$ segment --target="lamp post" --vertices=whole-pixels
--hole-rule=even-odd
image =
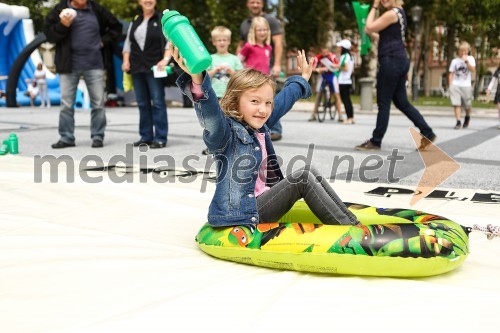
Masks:
[[[411,7],[411,13],[413,21],[415,24],[415,29],[414,52],[414,62],[412,78],[412,99],[414,102],[417,101],[418,95],[418,81],[417,83],[418,67],[417,51],[418,41],[418,33],[419,23],[421,18],[422,12],[422,7],[418,6]]]
[[[480,62],[479,64],[480,58],[480,49],[482,41],[482,38],[479,36],[475,38],[474,42],[476,49],[476,53],[477,63],[475,73],[475,78],[474,95],[474,99],[477,100],[479,91],[479,76]]]

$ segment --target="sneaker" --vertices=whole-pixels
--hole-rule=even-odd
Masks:
[[[282,139],[282,135],[278,133],[271,133],[271,135],[270,136],[272,141],[277,141]]]
[[[93,140],[91,147],[94,148],[102,148],[103,146],[103,141],[101,140],[95,139],[97,140]]]
[[[381,150],[381,147],[371,142],[371,140],[366,140],[365,142],[355,147],[356,150],[365,151],[377,151]]]
[[[206,148],[202,150],[202,155],[209,155],[209,153],[208,148]]]
[[[160,142],[156,141],[154,142],[150,145],[150,146],[151,149],[155,149],[162,148],[166,147],[166,142]]]
[[[74,147],[75,145],[75,143],[66,143],[60,140],[56,143],[51,145],[52,148],[54,149],[58,149],[70,147]]]
[[[464,122],[463,124],[463,128],[467,128],[469,125],[470,120],[470,116],[465,116]]]
[[[138,146],[144,145],[148,146],[152,144],[152,141],[146,141],[140,140],[133,143],[134,148],[135,147],[139,147]]]
[[[462,128],[461,121],[459,120],[457,120],[457,122],[454,128],[455,129],[461,129]]]
[[[420,146],[416,149],[419,151],[425,150],[427,147],[431,145],[431,143],[435,142],[437,138],[438,137],[434,134],[429,138],[424,137],[421,139]]]

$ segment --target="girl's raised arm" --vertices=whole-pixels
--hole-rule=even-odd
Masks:
[[[179,50],[171,41],[170,43],[170,47],[168,48],[172,50],[172,57],[181,68],[184,72],[191,76],[192,80],[192,82],[196,84],[201,85],[203,81],[203,77],[201,73],[196,74],[190,73],[185,64],[185,59],[179,54]]]

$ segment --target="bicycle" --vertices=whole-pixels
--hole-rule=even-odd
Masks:
[[[334,120],[338,112],[335,101],[335,96],[331,96],[332,95],[328,86],[328,83],[324,80],[322,81],[320,91],[317,97],[318,99],[318,109],[317,116],[319,122],[323,122],[326,117],[326,113],[328,112],[331,120]],[[333,97],[333,101],[332,98]]]

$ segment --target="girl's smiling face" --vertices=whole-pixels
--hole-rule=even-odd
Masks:
[[[254,129],[260,129],[268,119],[273,109],[274,94],[272,86],[269,84],[265,84],[258,88],[244,91],[241,96],[239,102],[239,111],[242,116],[244,121]]]

